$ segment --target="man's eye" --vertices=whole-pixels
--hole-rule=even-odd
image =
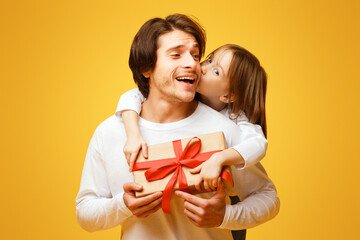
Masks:
[[[214,71],[214,73],[218,76],[219,76],[219,72],[216,68]]]
[[[201,60],[199,58],[201,57],[197,54],[196,54],[192,56],[195,58],[193,59]]]
[[[181,54],[173,53],[175,54],[171,54],[171,56],[175,57],[179,57],[180,55]]]

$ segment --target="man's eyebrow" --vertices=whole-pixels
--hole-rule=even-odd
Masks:
[[[184,44],[180,44],[175,46],[174,46],[167,49],[166,52],[168,52],[178,49],[185,47],[185,46]],[[200,44],[196,43],[192,46],[192,48],[196,48],[199,49],[199,45]]]
[[[192,48],[195,49],[197,49],[200,53],[200,48],[198,43],[194,43],[196,44],[193,44]]]
[[[166,50],[166,52],[169,52],[173,50],[183,48],[184,46],[185,45],[182,44],[178,45],[171,47]]]

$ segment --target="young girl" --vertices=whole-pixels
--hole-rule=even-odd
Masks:
[[[255,56],[245,49],[236,45],[229,44],[220,47],[211,53],[205,61],[201,63],[201,78],[197,90],[197,99],[233,120],[243,132],[241,136],[241,144],[217,153],[213,154],[211,158],[199,166],[191,170],[192,174],[200,172],[196,187],[199,191],[202,182],[206,191],[214,191],[218,185],[219,177],[223,166],[235,165],[239,168],[244,168],[255,164],[261,160],[265,154],[267,146],[267,142],[266,138],[267,134],[265,111],[265,100],[267,80],[266,73]],[[124,147],[124,152],[131,171],[139,150],[141,149],[145,158],[147,158],[147,146],[141,135],[138,124],[138,116],[141,110],[141,103],[145,100],[138,89],[133,89],[121,96],[116,112],[116,116],[122,116],[127,136],[127,141]]]

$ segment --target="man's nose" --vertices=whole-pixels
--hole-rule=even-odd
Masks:
[[[189,53],[188,55],[187,53],[183,63],[183,67],[188,68],[194,69],[195,68],[200,65],[199,61],[196,59],[195,59],[193,55]]]

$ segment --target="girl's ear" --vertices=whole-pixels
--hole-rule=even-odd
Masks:
[[[149,78],[150,76],[150,71],[148,71],[141,74],[146,78]]]
[[[224,103],[231,103],[235,101],[235,99],[234,94],[230,94],[230,98],[228,94],[225,95],[221,95],[219,98],[220,101]]]

